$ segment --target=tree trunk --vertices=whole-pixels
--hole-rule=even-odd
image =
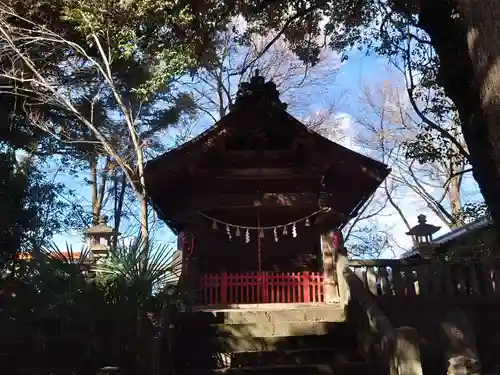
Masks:
[[[91,156],[89,162],[91,178],[91,188],[92,194],[91,192],[92,198],[91,202],[92,208],[92,225],[97,225],[99,220],[99,216],[96,205],[98,200],[97,196],[98,196],[97,176],[98,168],[98,161],[96,156]]]
[[[123,205],[125,196],[127,180],[126,179],[126,175],[122,172],[120,176],[121,177],[115,176],[114,187],[115,196],[114,203],[114,227],[115,231],[119,232],[119,231],[123,209]],[[115,236],[113,245],[115,249],[118,244],[118,236]]]
[[[138,192],[137,197],[140,205],[141,215],[140,221],[141,223],[141,235],[143,242],[143,266],[145,270],[147,268],[150,243],[149,223],[148,218],[148,204],[146,192],[145,188],[144,169],[144,158],[143,149],[139,147],[136,147],[137,159],[137,168],[139,176],[139,185],[140,192]]]
[[[459,216],[461,211],[461,176],[457,176],[450,179],[447,193],[449,204],[450,202],[451,213],[455,219],[454,227],[459,226],[463,223],[459,220]]]
[[[143,249],[144,265],[146,268],[147,262],[149,251],[149,240],[150,242],[149,234],[148,211],[148,205],[146,196],[142,194],[142,196],[138,198],[140,202],[141,218],[140,217],[141,225],[141,235],[143,242],[144,247]]]
[[[99,156],[91,156],[89,161],[90,167],[91,179],[92,203],[92,219],[93,225],[97,225],[99,221],[104,203],[104,197],[106,192],[107,182],[108,175],[110,166],[110,158],[109,156],[105,158],[105,164],[101,173],[100,174],[100,182],[99,179]]]
[[[498,234],[500,231],[500,148],[500,22],[500,6],[498,0],[420,0],[419,26],[429,34],[433,45],[440,59],[439,83],[455,104],[460,115],[464,137],[469,149],[471,163],[474,169],[473,173],[491,213]]]

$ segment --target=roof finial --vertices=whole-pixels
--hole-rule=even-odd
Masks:
[[[254,70],[254,75],[250,78],[249,82],[241,82],[237,93],[235,102],[230,106],[230,110],[234,110],[235,108],[240,106],[243,101],[248,100],[254,103],[262,98],[264,98],[275,105],[277,105],[284,110],[286,110],[287,105],[280,100],[278,91],[275,84],[271,81],[265,82],[265,78],[261,75],[261,71],[258,68]]]

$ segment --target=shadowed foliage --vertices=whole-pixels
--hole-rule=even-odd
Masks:
[[[101,266],[88,269],[88,251],[75,252],[70,248],[63,251],[53,247],[35,252],[27,259],[14,261],[0,278],[0,323],[3,339],[0,345],[0,372],[8,374],[94,374],[106,366],[117,366],[122,374],[157,373],[159,353],[169,358],[167,331],[175,316],[179,300],[171,275],[178,267],[169,256],[170,249],[163,247],[153,247],[147,267],[139,255],[144,244],[139,237],[127,246],[120,245]],[[89,272],[98,276],[93,279],[89,277]],[[164,365],[168,365],[168,358]]]

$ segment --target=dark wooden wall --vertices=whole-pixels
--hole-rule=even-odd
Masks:
[[[209,220],[202,218],[196,222],[195,228],[197,268],[199,273],[219,273],[224,271],[229,273],[238,272],[253,272],[258,271],[258,244],[257,231],[250,230],[250,243],[245,243],[245,230],[241,229],[241,237],[235,237],[234,227],[232,231],[232,241],[229,242],[225,227],[219,225],[217,230],[213,230]],[[290,272],[309,271],[315,272],[319,270],[321,259],[320,236],[314,227],[300,227],[297,237],[293,239],[291,228],[288,228],[288,235],[283,236],[280,230],[278,243],[276,242],[272,230],[266,230],[264,238],[260,239],[262,271]]]

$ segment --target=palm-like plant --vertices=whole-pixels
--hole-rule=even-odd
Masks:
[[[108,255],[102,262],[94,266],[94,271],[99,274],[102,280],[108,283],[119,282],[126,282],[129,286],[136,285],[140,285],[147,294],[159,292],[165,288],[175,286],[180,275],[181,260],[177,258],[172,248],[168,246],[157,246],[149,241],[148,244],[140,235],[128,244],[122,241],[118,246],[109,250]],[[146,247],[150,248],[146,259],[144,259],[144,250]]]
[[[181,261],[171,247],[165,246],[157,246],[153,243],[144,241],[142,237],[138,236],[128,244],[122,241],[116,248],[110,249],[108,256],[93,269],[100,284],[106,289],[108,298],[123,312],[129,312],[128,320],[130,325],[135,327],[135,341],[138,345],[137,352],[142,363],[142,367],[154,372],[158,369],[158,361],[162,339],[171,342],[168,334],[172,319],[181,301],[177,292],[177,281],[180,277]],[[149,250],[148,257],[144,258],[144,250],[146,246]]]

